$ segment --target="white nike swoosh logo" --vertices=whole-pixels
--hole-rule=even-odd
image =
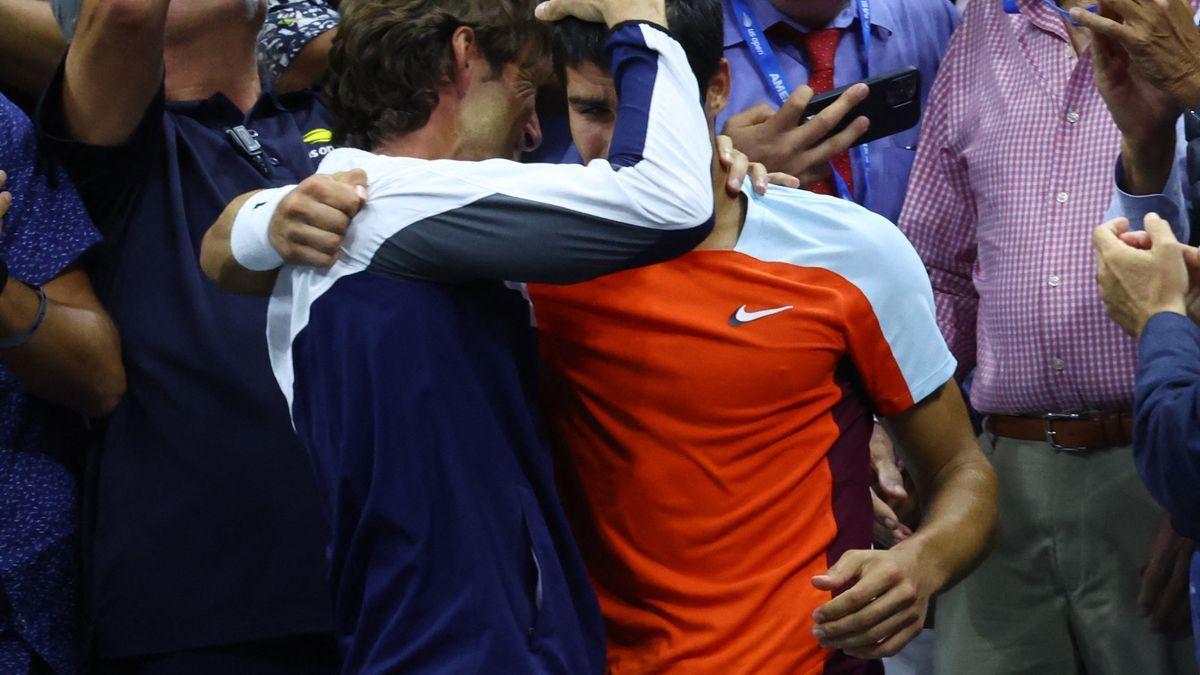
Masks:
[[[795,308],[791,306],[782,307],[752,312],[747,311],[747,306],[743,305],[729,318],[729,325],[735,327],[739,326],[790,310]]]

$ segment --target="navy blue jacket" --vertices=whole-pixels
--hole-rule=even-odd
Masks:
[[[1134,409],[1135,418],[1134,451],[1138,471],[1153,496],[1172,516],[1175,528],[1181,535],[1200,540],[1200,328],[1188,318],[1174,313],[1161,313],[1151,318],[1146,326],[1139,344],[1139,358]],[[1198,600],[1196,591],[1200,577],[1200,557],[1193,557],[1191,569],[1191,594],[1193,623],[1200,635],[1200,618],[1197,614]]]

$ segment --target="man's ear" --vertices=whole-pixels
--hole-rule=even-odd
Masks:
[[[451,53],[454,60],[453,64],[452,81],[459,90],[464,92],[469,87],[473,62],[477,60],[478,54],[476,35],[473,28],[465,25],[457,27],[451,37]]]
[[[729,103],[731,88],[731,73],[729,61],[722,58],[716,72],[707,84],[705,100],[706,114],[711,118],[717,118],[725,109]]]

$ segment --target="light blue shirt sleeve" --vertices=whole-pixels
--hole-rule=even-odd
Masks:
[[[1169,222],[1178,239],[1185,242],[1189,240],[1190,226],[1185,195],[1187,143],[1182,118],[1177,125],[1176,150],[1171,172],[1162,193],[1146,195],[1132,195],[1122,189],[1125,180],[1122,159],[1118,157],[1115,173],[1116,190],[1105,217],[1105,221],[1120,217],[1129,218],[1132,230],[1142,229],[1145,215],[1153,212]]]

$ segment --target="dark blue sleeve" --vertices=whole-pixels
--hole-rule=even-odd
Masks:
[[[13,278],[32,284],[42,285],[59,276],[79,259],[81,255],[100,240],[78,195],[64,171],[38,166],[36,133],[30,120],[12,103],[0,96],[0,169],[8,174],[5,189],[13,194],[13,203],[0,232],[0,252]]]
[[[1139,343],[1139,362],[1135,395],[1134,453],[1138,471],[1154,498],[1171,514],[1180,533],[1193,538],[1200,534],[1200,328],[1186,317],[1172,313],[1162,313],[1150,318]]]

